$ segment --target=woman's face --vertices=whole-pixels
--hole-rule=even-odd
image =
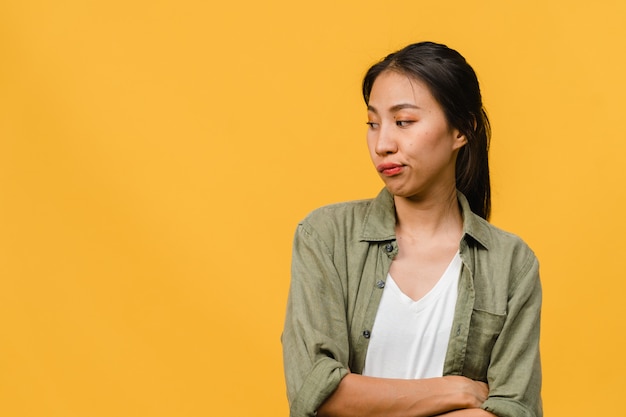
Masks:
[[[443,111],[424,83],[419,80],[394,71],[384,71],[376,79],[372,87],[368,108],[368,126],[367,141],[373,163],[390,192],[396,196],[421,200],[440,193],[448,193],[455,188],[455,162],[458,151],[466,142],[466,138],[456,129],[449,126]]]

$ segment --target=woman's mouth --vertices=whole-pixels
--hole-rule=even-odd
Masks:
[[[400,164],[392,163],[382,163],[384,164],[380,164],[376,167],[378,171],[378,172],[385,176],[393,176],[398,174],[403,170],[404,166]]]

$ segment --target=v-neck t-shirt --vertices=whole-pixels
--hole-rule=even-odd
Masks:
[[[372,331],[365,362],[363,375],[390,378],[412,379],[442,376],[445,358],[450,337],[457,298],[459,277],[462,264],[458,251],[440,279],[430,291],[418,300],[413,300],[402,291],[390,275],[388,275]]]

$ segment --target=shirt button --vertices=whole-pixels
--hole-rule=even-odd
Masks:
[[[371,335],[370,331],[368,330],[364,330],[362,334],[364,338],[369,339]]]
[[[388,252],[392,252],[393,250],[394,249],[392,244],[391,243],[387,243],[389,244],[386,244],[385,249]]]
[[[385,286],[385,282],[381,280],[378,280],[376,283],[376,287],[380,289],[384,288]]]

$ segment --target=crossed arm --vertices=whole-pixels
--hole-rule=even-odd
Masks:
[[[459,417],[495,417],[492,413],[478,408],[488,396],[488,385],[460,376],[449,376],[437,378],[408,380],[376,378],[353,374],[349,374],[344,377],[335,391],[320,407],[317,414],[320,417],[373,417],[377,416],[394,417],[427,417],[436,416]]]

